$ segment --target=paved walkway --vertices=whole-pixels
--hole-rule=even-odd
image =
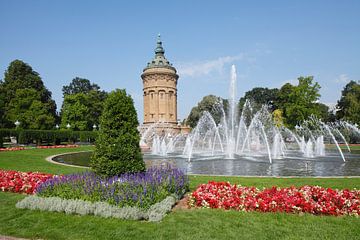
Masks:
[[[8,236],[4,236],[0,235],[0,240],[26,240],[28,239],[20,238],[12,237]]]

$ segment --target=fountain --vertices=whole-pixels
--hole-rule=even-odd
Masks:
[[[221,101],[215,106],[223,116],[218,124],[209,112],[204,111],[196,127],[188,134],[180,134],[176,135],[168,133],[160,135],[154,131],[158,123],[155,123],[143,132],[140,142],[152,145],[151,154],[145,154],[145,159],[172,159],[189,172],[210,174],[209,173],[221,174],[252,175],[313,175],[317,176],[351,174],[360,175],[360,156],[356,154],[350,154],[350,148],[344,135],[344,131],[350,131],[360,137],[360,132],[357,126],[343,121],[333,124],[325,123],[315,117],[310,118],[292,130],[274,123],[273,118],[266,105],[262,106],[260,110],[254,111],[251,101],[246,100],[241,113],[237,112],[236,79],[236,68],[232,65],[229,92],[229,106],[226,111]],[[347,153],[343,152],[340,142],[348,149]],[[350,168],[346,166],[359,166]]]

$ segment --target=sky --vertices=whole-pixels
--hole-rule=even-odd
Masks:
[[[235,64],[237,71],[237,93],[239,98],[254,87],[280,88],[286,82],[296,84],[299,76],[312,76],[321,86],[321,102],[334,105],[341,96],[341,91],[349,80],[360,80],[360,0],[304,0],[300,1],[276,0],[232,1],[228,0],[216,1],[206,0],[158,1],[116,1],[66,0],[58,1],[36,0],[21,1],[17,0],[0,0],[0,80],[12,60],[19,59],[29,64],[39,73],[47,88],[51,91],[59,110],[62,103],[62,86],[68,85],[74,77],[86,78],[107,91],[125,88],[134,100],[140,123],[143,119],[142,88],[141,72],[146,65],[154,56],[157,34],[161,34],[166,57],[178,71],[180,77],[178,81],[178,119],[185,119],[191,110],[205,95],[212,94],[228,99],[231,64]]]

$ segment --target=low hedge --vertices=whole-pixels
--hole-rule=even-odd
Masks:
[[[90,142],[90,143],[94,142],[97,136],[97,131],[83,131],[61,130],[37,130],[15,129],[0,129],[0,147],[3,147],[3,142],[5,137],[16,137],[19,144],[25,144],[34,143],[34,141],[37,145],[46,144],[59,144],[62,142],[74,142],[78,141],[83,142]]]
[[[57,197],[49,197],[29,196],[20,201],[15,206],[20,209],[26,209],[46,211],[57,212],[63,212],[67,214],[92,215],[108,218],[110,217],[115,218],[131,220],[147,220],[153,222],[161,221],[166,214],[171,211],[176,202],[176,196],[171,195],[160,202],[153,205],[147,210],[136,207],[119,207],[111,205],[105,202],[93,202],[75,199],[64,199]]]

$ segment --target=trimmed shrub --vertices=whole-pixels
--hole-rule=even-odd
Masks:
[[[121,90],[117,89],[109,94],[104,104],[104,109],[100,119],[100,128],[96,142],[96,148],[93,156],[91,160],[91,168],[98,174],[109,177],[119,175],[128,172],[132,173],[145,171],[145,164],[142,158],[141,150],[139,145],[140,135],[137,129],[138,123],[136,111],[131,96],[127,95],[125,90]]]
[[[67,214],[92,215],[98,216],[106,218],[112,217],[113,218],[135,220],[141,220],[143,219],[151,221],[161,221],[165,215],[169,212],[176,201],[175,196],[169,196],[161,202],[154,205],[148,211],[135,207],[124,207],[120,208],[104,202],[97,202],[93,203],[88,201],[78,200],[69,200],[56,197],[50,197],[28,196],[17,203],[16,207],[20,209],[25,209],[56,212],[63,212]]]

